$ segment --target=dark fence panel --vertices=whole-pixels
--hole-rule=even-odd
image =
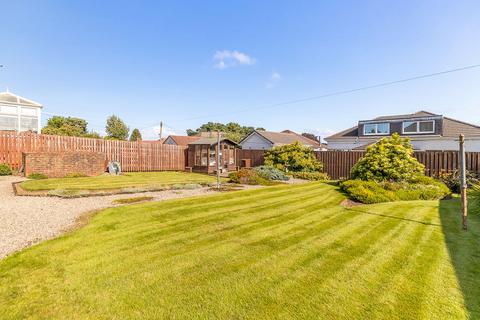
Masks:
[[[350,178],[350,172],[352,168],[359,159],[364,156],[365,151],[320,151],[316,152],[316,158],[324,164],[324,172],[328,174],[332,179],[346,179]],[[454,151],[422,151],[420,152],[414,152],[414,156],[417,158],[419,162],[425,165],[425,171],[426,175],[433,176],[437,175],[442,172],[452,172],[458,169],[458,152]],[[265,151],[261,150],[241,150],[238,154],[237,163],[241,164],[240,159],[251,159],[252,166],[263,165],[263,155]],[[480,152],[466,152],[467,170],[475,173],[480,174]]]

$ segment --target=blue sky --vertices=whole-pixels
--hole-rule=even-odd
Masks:
[[[153,138],[161,119],[167,126],[167,131],[180,133],[187,128],[195,128],[207,121],[234,122],[276,130],[288,129],[325,135],[378,115],[408,113],[423,109],[480,124],[480,68],[391,86],[280,107],[260,109],[254,108],[307,97],[480,63],[480,1],[161,1],[17,1],[1,0],[2,17],[0,63],[0,91],[8,87],[13,92],[42,103],[48,113],[76,116],[88,119],[91,129],[103,132],[106,116],[116,113],[132,128],[141,128],[147,138]]]

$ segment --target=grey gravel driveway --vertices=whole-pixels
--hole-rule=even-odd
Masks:
[[[0,259],[18,250],[57,236],[75,225],[77,218],[83,213],[113,206],[112,201],[118,199],[139,196],[153,196],[155,201],[214,193],[206,188],[187,190],[165,191],[144,193],[135,195],[130,194],[83,198],[65,199],[54,197],[37,197],[15,196],[13,192],[12,182],[20,181],[24,178],[9,176],[0,176]]]

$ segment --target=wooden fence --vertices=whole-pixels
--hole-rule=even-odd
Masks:
[[[6,163],[15,170],[21,169],[22,160],[21,152],[50,151],[91,151],[104,153],[106,161],[119,161],[124,171],[152,171],[175,170],[183,171],[187,165],[186,146],[164,145],[157,141],[148,141],[134,142],[46,135],[30,133],[19,133],[7,131],[0,131],[0,163]],[[366,153],[359,151],[318,151],[315,156],[324,164],[324,171],[334,179],[349,178],[352,166]],[[458,168],[458,151],[427,151],[425,152],[415,152],[414,156],[425,166],[427,175],[436,175],[442,171],[451,172]],[[264,161],[264,150],[237,150],[236,161],[240,166],[242,159],[251,159],[251,166],[263,165]],[[467,170],[480,174],[480,152],[466,152]]]
[[[264,161],[264,155],[265,151],[263,150],[256,150],[239,149],[236,153],[236,162],[238,166],[241,166],[243,158],[244,159],[250,159],[251,161],[251,166],[253,167],[263,165]]]
[[[324,151],[322,152],[316,152],[317,157],[324,165],[324,170],[330,177],[334,179],[349,178],[351,169],[356,162],[365,154],[365,152],[355,151]],[[423,151],[421,152],[414,152],[414,156],[418,159],[419,162],[425,165],[425,173],[430,176],[435,176],[442,172],[451,172],[457,170],[458,166],[458,152],[454,151]],[[466,152],[466,158],[467,170],[475,173],[480,174],[480,152]]]
[[[156,141],[146,141],[134,142],[60,136],[43,135],[32,133],[19,133],[7,131],[0,131],[0,163],[5,163],[15,170],[21,169],[22,161],[22,152],[33,152],[40,151],[44,152],[55,151],[91,151],[104,153],[106,161],[119,161],[122,166],[122,170],[127,172],[136,171],[184,170],[186,163],[186,147],[182,146],[164,145]]]

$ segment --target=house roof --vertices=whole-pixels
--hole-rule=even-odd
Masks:
[[[455,137],[460,134],[464,134],[468,136],[475,135],[480,135],[480,126],[468,123],[458,120],[447,117],[443,117],[443,132],[442,136],[451,137]],[[441,117],[443,116],[426,111],[422,110],[411,114],[397,115],[375,117],[372,121],[385,120],[385,121],[392,120],[406,120],[419,118],[426,117]],[[358,125],[334,134],[326,138],[327,139],[346,138],[359,136],[358,131]]]
[[[200,139],[200,137],[198,136],[187,136],[173,135],[169,135],[165,140],[169,138],[170,138],[178,145],[187,145],[191,143]]]
[[[275,146],[289,144],[293,143],[297,141],[305,145],[312,146],[319,146],[321,145],[318,141],[308,138],[289,130],[285,130],[281,132],[277,132],[265,131],[255,130],[252,134],[256,133],[269,141]],[[248,137],[242,139],[240,143]]]
[[[36,102],[22,97],[12,93],[8,91],[4,92],[0,92],[0,103],[4,103],[18,105],[22,105],[42,108],[42,105]]]
[[[217,138],[215,137],[200,137],[199,139],[188,144],[191,145],[216,145],[217,143]],[[221,138],[220,141],[221,142],[225,141],[237,146],[238,144],[235,142],[227,138]]]

